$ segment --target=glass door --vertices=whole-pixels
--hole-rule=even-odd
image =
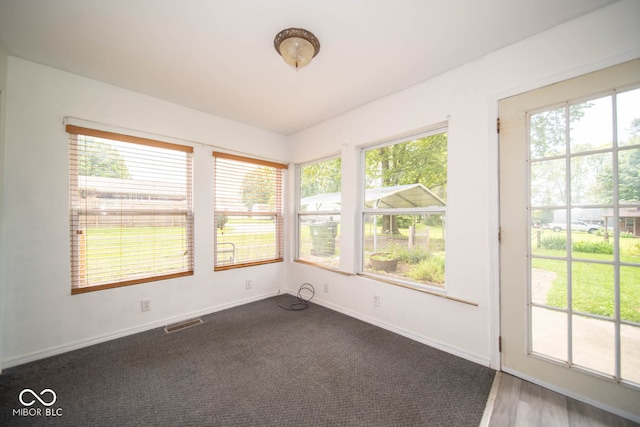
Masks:
[[[575,394],[640,418],[640,261],[640,235],[635,228],[640,222],[640,61],[635,61],[500,101],[501,306],[502,362],[504,370],[561,391]]]

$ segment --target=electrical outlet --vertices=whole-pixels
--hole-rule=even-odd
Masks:
[[[373,299],[373,306],[375,307],[379,307],[380,305],[380,297],[378,296],[374,296]]]
[[[250,279],[245,279],[245,288],[247,289],[251,289],[252,287],[252,280]]]
[[[151,307],[150,306],[150,300],[146,299],[147,300],[141,300],[141,312],[150,311]]]
[[[324,292],[327,293],[329,292],[329,284],[325,282],[324,285]]]

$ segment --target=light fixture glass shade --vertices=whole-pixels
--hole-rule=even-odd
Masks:
[[[313,57],[317,55],[320,49],[320,44],[316,37],[310,32],[306,30],[298,28],[289,28],[278,33],[274,40],[274,46],[277,52],[281,55],[285,62],[297,70],[304,67],[310,63]]]
[[[280,53],[286,63],[296,69],[302,68],[309,64],[314,55],[315,51],[313,45],[307,40],[297,37],[291,37],[282,41],[280,45]]]

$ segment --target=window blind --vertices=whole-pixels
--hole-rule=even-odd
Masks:
[[[69,162],[70,182],[70,226],[72,294],[177,277],[193,274],[193,266],[192,147],[114,133],[68,125],[66,129],[70,136]]]
[[[214,270],[220,270],[274,262],[283,261],[284,246],[283,231],[284,226],[283,205],[283,176],[287,165],[218,152],[214,152],[214,201],[215,219]]]

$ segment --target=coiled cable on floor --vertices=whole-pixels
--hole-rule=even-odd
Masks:
[[[279,299],[280,295],[280,291],[278,291],[278,306],[283,309],[290,311],[299,311],[304,310],[309,308],[309,303],[315,294],[315,290],[313,286],[308,283],[304,283],[299,287],[297,294],[297,298],[298,302],[294,302],[288,306],[284,306],[280,304]]]

